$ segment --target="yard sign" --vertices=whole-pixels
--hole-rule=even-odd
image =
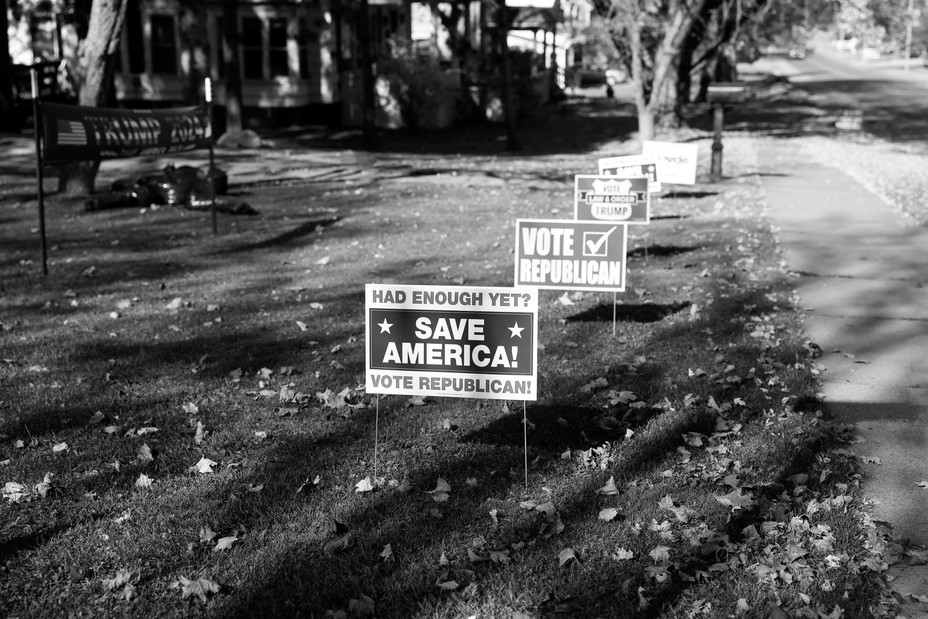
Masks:
[[[660,171],[661,182],[672,184],[695,185],[698,153],[698,145],[655,141],[644,141],[642,145],[642,154],[656,157]]]
[[[367,284],[365,288],[366,336],[366,389],[367,393],[480,398],[532,401],[537,400],[537,291],[531,289]]]
[[[578,220],[609,221],[630,224],[648,224],[650,219],[650,195],[648,189],[648,180],[644,178],[620,178],[612,176],[592,175],[575,175],[574,218]]]
[[[662,188],[661,183],[662,177],[657,158],[652,155],[631,155],[605,158],[598,159],[599,174],[626,178],[635,177],[644,177],[649,179],[649,192],[660,192]]]
[[[560,290],[623,291],[625,287],[625,274],[627,226],[623,223],[591,221],[543,220],[518,219],[516,223],[515,285]]]

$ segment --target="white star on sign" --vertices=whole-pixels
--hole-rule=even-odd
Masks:
[[[378,325],[381,329],[380,333],[391,333],[390,329],[394,324],[390,323],[384,318],[382,323],[378,323]]]
[[[511,338],[516,337],[522,338],[521,332],[525,329],[519,326],[518,325],[517,321],[513,326],[508,328],[511,332]]]

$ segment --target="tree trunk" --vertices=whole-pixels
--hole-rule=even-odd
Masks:
[[[363,143],[367,149],[377,149],[379,145],[376,124],[376,104],[375,81],[373,69],[374,58],[371,47],[370,16],[368,0],[360,0],[357,24],[358,28],[357,33],[360,44],[360,60],[362,77],[361,81],[362,91],[362,127]]]
[[[104,106],[110,98],[115,54],[118,50],[119,39],[124,23],[127,0],[93,0],[87,34],[86,38],[80,43],[78,51],[77,81],[78,85],[78,104],[82,106],[95,107]],[[59,179],[59,190],[69,195],[89,195],[93,193],[96,175],[100,165],[99,161],[74,163],[63,167]]]
[[[8,23],[8,0],[0,0],[0,51],[0,87],[0,127],[7,129],[12,127],[13,121],[11,113],[13,92],[13,81],[12,64],[9,52]]]
[[[226,131],[242,131],[242,86],[239,53],[238,4],[237,0],[226,0],[223,4],[223,17],[222,58],[225,65],[225,93]]]
[[[651,140],[654,136],[654,118],[653,111],[649,108],[646,93],[646,78],[644,74],[644,69],[642,55],[643,51],[640,25],[635,15],[631,15],[629,20],[626,24],[629,36],[629,43],[631,51],[631,75],[633,86],[634,99],[638,118],[639,132],[639,140]]]

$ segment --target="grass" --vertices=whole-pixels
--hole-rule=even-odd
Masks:
[[[413,400],[364,394],[363,287],[366,282],[505,286],[511,282],[514,219],[570,217],[572,176],[592,169],[595,152],[542,150],[514,157],[462,156],[439,178],[424,172],[362,186],[320,183],[246,188],[242,194],[262,215],[221,220],[223,235],[213,238],[204,214],[169,209],[83,213],[72,203],[50,205],[51,276],[36,278],[33,202],[11,203],[3,217],[4,254],[0,263],[0,481],[20,483],[33,494],[0,501],[0,593],[8,616],[229,616],[537,617],[764,616],[879,616],[890,613],[882,576],[881,539],[860,508],[855,461],[819,409],[815,361],[764,214],[749,141],[726,144],[730,178],[719,184],[706,183],[703,160],[698,187],[660,198],[650,227],[632,230],[627,293],[618,295],[616,335],[612,334],[613,295],[542,293],[539,315],[539,400],[527,404],[529,480],[524,486],[522,403],[460,399]],[[29,191],[26,177],[3,186],[8,195]],[[435,160],[405,153],[407,164],[432,169]],[[190,470],[203,457],[217,462],[210,474]],[[634,144],[619,140],[598,149],[630,152]],[[450,485],[447,501],[434,501],[440,478]],[[377,470],[374,474],[375,409],[379,417]],[[709,157],[708,137],[696,134],[704,158]],[[355,490],[365,477],[377,487],[369,493]],[[235,538],[228,549],[216,549],[220,538]]]

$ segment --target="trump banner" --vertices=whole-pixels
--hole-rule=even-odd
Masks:
[[[159,155],[210,147],[211,143],[211,125],[205,109],[196,107],[186,108],[129,110],[87,107],[40,102],[44,143],[42,161],[46,164],[68,163],[75,161],[130,157],[145,155]]]
[[[537,291],[530,289],[484,287],[460,287],[368,284],[365,289],[366,335],[366,389],[368,393],[520,400],[537,400]]]

